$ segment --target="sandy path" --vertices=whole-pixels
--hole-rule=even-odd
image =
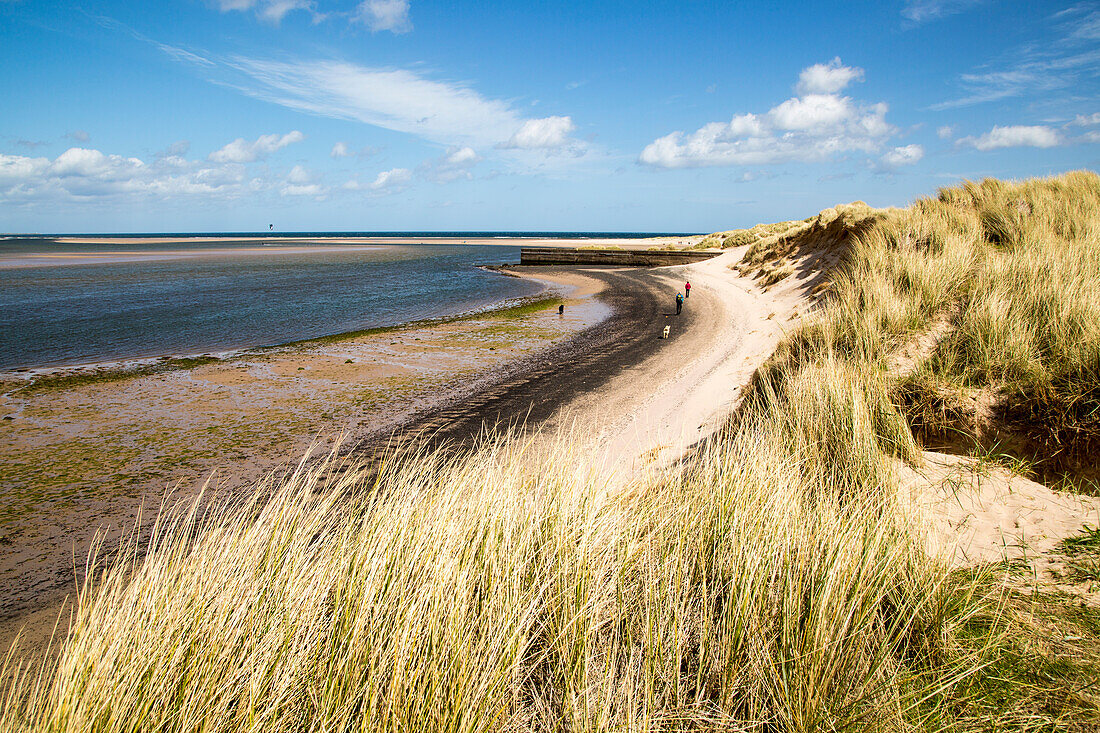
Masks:
[[[670,338],[659,340],[660,348],[649,358],[631,367],[599,389],[568,404],[557,418],[557,425],[573,422],[600,435],[609,465],[628,472],[677,458],[690,446],[714,433],[733,409],[754,371],[770,356],[788,324],[787,319],[799,302],[798,296],[764,291],[728,268],[740,259],[742,250],[732,250],[716,258],[699,263],[648,270],[655,286],[666,294],[660,307],[662,319],[649,338],[658,339],[663,325],[670,325]],[[681,316],[675,315],[674,296],[683,290],[685,280],[693,284]]]

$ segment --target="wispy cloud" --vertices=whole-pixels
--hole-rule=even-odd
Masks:
[[[518,135],[521,142],[528,139],[522,134],[533,124],[561,130],[561,118],[551,117],[540,121],[524,118],[507,102],[485,97],[465,83],[434,79],[410,70],[365,67],[345,62],[329,61],[278,62],[259,59],[235,58],[226,62],[227,67],[242,73],[246,79],[235,86],[245,93],[286,107],[327,117],[355,120],[379,127],[418,136],[429,141],[450,146],[490,147],[510,141]],[[545,138],[543,149],[576,143],[564,135]]]
[[[825,160],[838,154],[853,151],[875,154],[895,129],[884,120],[888,107],[885,103],[863,104],[836,93],[853,81],[862,77],[862,70],[843,66],[838,58],[828,64],[819,64],[802,71],[798,87],[803,90],[833,89],[835,93],[807,93],[784,101],[763,114],[747,113],[734,115],[730,121],[709,123],[693,133],[673,132],[648,144],[640,155],[640,162],[663,168],[764,164],[795,161],[812,162]]]
[[[296,10],[304,10],[312,12],[315,10],[315,3],[310,0],[217,0],[217,5],[222,12],[241,11],[254,11],[257,16],[266,21],[277,24],[290,12]]]
[[[940,18],[959,13],[979,4],[983,0],[907,0],[902,10],[903,17],[912,22],[918,24],[928,22]]]
[[[370,185],[370,188],[376,191],[388,189],[399,189],[404,187],[412,180],[412,171],[404,168],[396,168],[380,172],[375,179]]]
[[[1100,10],[1075,10],[1074,15],[1055,19],[1057,37],[1050,41],[1011,50],[1007,57],[1012,59],[1001,68],[968,72],[959,75],[959,85],[964,92],[961,96],[932,105],[930,110],[941,111],[1007,99],[1071,89],[1083,79],[1096,76],[1096,71],[1100,66]]]
[[[995,126],[988,132],[980,136],[961,138],[956,142],[960,145],[967,145],[982,151],[1013,147],[1030,147],[1047,148],[1059,145],[1062,141],[1058,131],[1046,126],[1018,126]]]
[[[552,116],[547,118],[527,120],[517,132],[507,141],[498,146],[502,148],[525,149],[556,149],[568,144],[570,134],[576,129],[570,116]]]
[[[918,144],[910,144],[910,145],[895,147],[883,155],[880,159],[878,165],[879,169],[885,171],[892,171],[904,166],[912,165],[920,161],[924,155],[924,148]]]
[[[304,140],[304,135],[299,131],[295,130],[284,135],[270,134],[261,136],[254,141],[249,142],[242,138],[238,138],[210,154],[209,159],[214,162],[221,163],[249,163],[265,157],[271,153],[289,145]]]

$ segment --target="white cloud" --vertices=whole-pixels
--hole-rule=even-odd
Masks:
[[[1061,141],[1057,131],[1049,127],[1043,126],[994,126],[989,132],[977,137],[968,137],[960,139],[957,143],[971,146],[979,150],[984,151],[1012,147],[1030,147],[1047,148],[1059,145]]]
[[[397,189],[401,188],[410,182],[412,178],[412,171],[404,168],[396,168],[385,171],[379,173],[374,181],[369,185],[372,190]]]
[[[411,134],[445,145],[466,145],[489,147],[506,140],[524,124],[524,119],[508,103],[484,97],[463,83],[432,80],[409,70],[368,68],[348,63],[328,61],[288,63],[237,58],[230,63],[231,67],[246,74],[260,84],[259,88],[240,88],[253,96],[293,109],[333,118],[357,120],[375,126]]]
[[[1100,112],[1089,115],[1077,115],[1072,124],[1079,126],[1091,126],[1100,125]]]
[[[950,139],[954,132],[954,127],[949,125],[945,125],[937,128],[937,136],[941,139]]]
[[[575,130],[575,126],[570,116],[552,116],[545,118],[528,120],[504,143],[499,146],[503,148],[526,149],[552,149],[564,147],[569,141],[569,134]]]
[[[448,152],[445,159],[447,164],[454,165],[469,165],[478,162],[480,159],[476,152],[470,147],[462,147]]]
[[[834,126],[851,117],[853,113],[850,98],[829,94],[813,94],[800,98],[791,98],[771,110],[769,116],[774,126],[781,130],[806,130]]]
[[[915,23],[922,23],[962,12],[979,3],[982,0],[907,0],[901,14],[906,18]]]
[[[862,104],[836,94],[809,93],[785,101],[763,114],[735,114],[728,123],[712,121],[690,134],[677,131],[653,141],[641,152],[640,161],[650,165],[668,168],[733,165],[757,165],[793,161],[822,161],[844,152],[859,151],[870,154],[877,153],[895,129],[884,120],[889,107],[884,103]],[[802,77],[814,83],[838,85],[840,80],[829,81],[816,72],[808,76],[804,70]]]
[[[144,168],[145,164],[138,158],[127,158],[117,155],[106,155],[97,150],[82,148],[70,148],[56,158],[50,168],[50,172],[61,177],[71,176],[114,181],[131,179]]]
[[[259,17],[273,23],[279,23],[285,15],[294,10],[307,10],[311,11],[315,8],[312,0],[218,0],[219,9],[223,12],[254,10]]]
[[[0,155],[0,201],[24,203],[97,201],[122,197],[137,200],[152,197],[170,198],[183,196],[234,197],[246,192],[242,166],[235,164],[210,165],[195,161],[188,161],[177,155],[161,155],[148,164],[138,158],[109,154],[93,149],[73,147],[53,159]]]
[[[426,162],[420,166],[418,173],[438,183],[446,183],[462,179],[472,179],[471,169],[482,160],[475,150],[468,147],[450,147],[440,158]]]
[[[329,156],[335,159],[357,157],[366,158],[379,152],[379,148],[370,146],[366,146],[358,150],[354,150],[345,142],[341,141],[334,144]]]
[[[287,182],[294,184],[306,184],[312,182],[313,176],[307,169],[300,165],[295,165],[290,171],[287,176]]]
[[[218,163],[249,163],[263,158],[271,153],[289,145],[304,140],[304,135],[299,131],[295,130],[281,136],[275,134],[261,135],[257,140],[249,142],[240,137],[209,155],[209,160]]]
[[[285,196],[313,196],[318,197],[322,196],[326,193],[326,189],[322,186],[318,184],[287,184],[280,189],[280,193]]]
[[[924,151],[921,145],[914,144],[904,146],[896,147],[884,154],[880,160],[881,167],[888,169],[894,169],[902,166],[915,164],[924,157]]]
[[[836,57],[827,64],[816,64],[805,69],[800,73],[799,82],[796,89],[800,94],[833,94],[840,91],[846,87],[853,81],[862,81],[864,74],[863,69],[856,67],[848,67],[843,65],[840,58]]]
[[[91,137],[89,133],[83,130],[79,130],[79,129],[67,134],[66,136],[75,140],[79,142],[85,143],[90,141]]]
[[[389,31],[396,33],[404,33],[413,29],[409,16],[409,0],[364,0],[358,6],[355,19],[366,24],[372,32]]]

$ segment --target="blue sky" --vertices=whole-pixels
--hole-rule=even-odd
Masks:
[[[639,2],[437,2],[433,0],[89,0],[79,3],[0,0],[0,232],[240,231],[277,230],[510,230],[709,231],[806,216],[837,203],[860,199],[876,206],[901,205],[965,178],[1034,176],[1100,166],[1100,4],[964,0],[823,3]]]

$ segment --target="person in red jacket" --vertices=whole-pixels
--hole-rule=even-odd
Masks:
[[[686,282],[685,285],[685,299],[690,296],[691,285],[690,282]]]

